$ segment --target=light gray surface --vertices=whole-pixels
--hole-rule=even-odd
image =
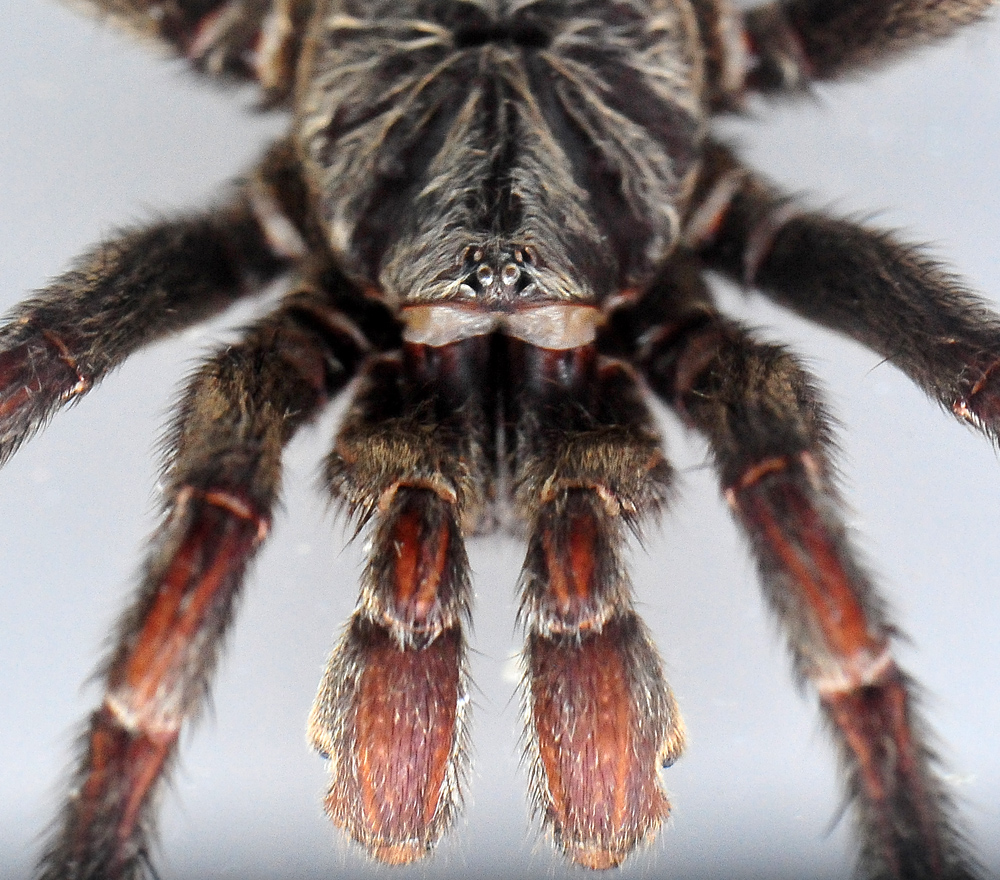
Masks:
[[[326,654],[354,599],[361,546],[342,549],[345,530],[326,513],[313,482],[334,423],[329,418],[296,441],[288,457],[285,508],[252,577],[214,692],[214,711],[184,737],[183,761],[164,799],[162,878],[503,877],[570,875],[527,820],[518,755],[518,708],[508,658],[517,650],[513,590],[522,550],[515,541],[499,537],[475,542],[475,766],[464,818],[430,863],[398,871],[373,866],[339,840],[320,812],[324,766],[305,746],[303,725]],[[634,561],[642,613],[655,631],[690,730],[689,752],[666,776],[676,814],[658,841],[621,872],[622,877],[832,878],[850,876],[844,821],[828,834],[839,804],[832,753],[815,717],[814,698],[796,695],[781,648],[759,602],[753,569],[719,498],[698,441],[667,420],[667,446],[684,479],[675,508]],[[219,334],[216,326],[145,351],[21,452],[0,477],[0,877],[28,878],[37,834],[50,817],[74,732],[99,695],[83,683],[130,584],[154,508],[155,442],[180,379]],[[994,875],[1000,874],[1000,750],[996,748],[1000,526],[1000,468],[990,445],[941,414],[893,370],[859,348],[729,291],[724,302],[772,338],[791,342],[817,371],[844,426],[842,462],[855,523],[912,643],[900,651],[904,664],[928,686],[927,703],[981,853]],[[121,37],[44,0],[5,0],[0,17],[0,304],[5,308],[64,267],[72,256],[121,224],[204,202],[281,130],[282,120],[243,112],[250,96],[211,87]],[[870,216],[924,241],[995,302],[1000,296],[1000,150],[1000,24],[991,24],[869,80],[759,114],[762,124],[737,126],[747,157],[812,203]]]

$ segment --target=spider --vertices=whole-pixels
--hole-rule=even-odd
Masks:
[[[509,410],[513,406],[515,415],[520,414],[517,418],[511,419],[516,423],[512,429],[513,440],[508,439],[508,445],[502,449],[510,458],[504,459],[511,462],[515,485],[524,489],[525,485],[531,485],[531,480],[535,478],[530,474],[523,476],[520,482],[517,481],[518,467],[527,467],[531,462],[526,465],[517,458],[517,451],[519,444],[530,443],[533,436],[532,420],[538,417],[537,414],[551,411],[558,416],[556,420],[560,433],[552,436],[551,442],[563,442],[566,436],[564,432],[569,426],[565,422],[572,422],[576,415],[586,419],[596,418],[596,422],[586,421],[587,429],[579,434],[591,438],[598,435],[614,438],[617,423],[623,422],[627,423],[641,411],[641,403],[632,399],[628,378],[630,372],[621,369],[608,362],[603,371],[595,375],[602,377],[600,381],[613,383],[624,382],[624,386],[612,399],[616,402],[616,406],[623,400],[628,402],[621,413],[616,416],[614,424],[602,424],[599,413],[595,416],[592,406],[583,407],[579,409],[591,410],[580,415],[575,406],[569,413],[562,411],[560,401],[551,401],[548,396],[547,385],[542,385],[540,390],[534,388],[529,384],[527,390],[522,394],[508,393],[503,397]],[[566,509],[562,513],[569,512],[569,517],[572,522],[584,523],[582,525],[571,529],[565,534],[558,532],[558,523],[546,527],[541,513],[536,513],[538,520],[535,524],[535,531],[531,532],[530,525],[528,536],[529,546],[536,548],[536,556],[540,553],[551,566],[553,557],[575,559],[583,552],[583,559],[593,557],[600,561],[603,557],[596,551],[584,552],[579,550],[577,544],[582,541],[586,544],[589,535],[608,536],[600,532],[596,525],[588,526],[588,522],[606,514],[608,516],[628,517],[628,498],[624,507],[620,506],[622,498],[610,497],[621,493],[609,492],[608,486],[591,481],[587,485],[579,484],[564,486],[560,491],[565,490],[565,496],[562,500],[552,499],[546,502],[557,505],[564,504]],[[638,625],[628,609],[629,604],[626,595],[617,595],[614,607],[606,613],[613,614],[608,619],[595,622],[587,617],[587,625],[576,627],[583,630],[583,635],[577,634],[573,637],[564,641],[561,633],[550,639],[555,645],[544,644],[541,649],[536,648],[536,663],[541,663],[537,659],[539,650],[543,652],[551,648],[569,652],[569,660],[564,658],[554,661],[550,658],[543,665],[544,669],[538,673],[541,677],[543,671],[554,668],[572,670],[572,663],[586,658],[587,650],[610,650],[612,660],[621,654],[622,645],[628,645],[628,651],[646,655],[643,661],[643,667],[648,675],[652,676],[653,682],[649,689],[655,693],[659,690],[655,686],[657,677],[655,662],[650,654],[646,654],[645,642],[635,635]],[[653,331],[662,326],[663,322],[659,317],[653,325],[645,326],[648,316],[648,311],[657,301],[655,296],[665,290],[670,289],[670,284],[665,280],[661,279],[654,283],[646,297],[637,304],[626,303],[599,328],[601,343],[614,347],[607,350],[621,357],[634,362],[647,371],[655,391],[656,385],[655,365],[651,359],[656,350],[655,335]],[[552,805],[550,804],[548,819],[559,841],[568,854],[585,863],[589,863],[593,866],[602,866],[605,861],[609,863],[623,857],[631,845],[635,840],[616,832],[617,837],[610,842],[606,839],[595,841],[578,832],[574,832],[572,822],[555,811],[556,815],[552,815]],[[221,510],[223,516],[229,516],[230,527],[236,530],[236,539],[242,535],[244,540],[249,544],[256,540],[260,530],[252,534],[246,524],[251,521],[247,514],[246,500],[227,489],[223,493],[213,489],[207,491],[202,502],[202,509],[209,511],[203,515],[207,518],[201,522],[201,527],[208,528],[206,522],[210,525],[213,517],[218,517]],[[119,844],[119,850],[112,848],[88,853],[89,863],[85,859],[84,866],[92,868],[92,874],[99,876],[103,873],[113,876],[126,875],[131,868],[139,868],[144,857],[143,847],[145,842],[132,835],[125,843]],[[350,816],[336,815],[336,805],[330,809],[335,813],[335,818],[352,829],[355,835],[366,839],[370,847],[376,850],[384,858],[389,860],[409,858],[416,854],[417,849],[422,852],[425,846],[432,842],[431,835],[437,835],[437,826],[428,831],[423,832],[428,836],[418,838],[416,845],[413,840],[408,838],[400,844],[399,841],[376,839],[371,836],[371,830],[360,826]],[[463,38],[470,42],[466,49],[472,50],[497,41],[501,43],[517,42],[533,51],[543,52],[547,50],[539,43],[544,42],[544,35],[529,29],[523,32],[495,32],[487,28],[483,31],[470,30]],[[452,503],[447,496],[447,487],[442,487],[432,479],[424,476],[419,486],[404,485],[403,495],[412,490],[412,503],[418,505],[437,505],[435,498],[440,499],[445,503]],[[269,245],[273,250],[275,245],[286,246],[290,240],[294,243],[294,238],[288,239],[281,236],[281,216],[273,213],[266,201],[263,205],[258,201],[253,202],[255,223],[263,216]],[[411,516],[407,513],[411,508],[403,506],[402,513],[396,512],[398,519],[392,521],[393,510],[391,506],[401,493],[397,492],[389,497],[386,501],[389,506],[387,510],[375,514],[377,520],[380,515],[383,519],[383,530],[387,528],[404,528],[412,524],[415,519],[419,519],[418,525],[441,515],[430,513],[421,507],[423,519]],[[374,328],[367,335],[376,335],[380,327],[385,333],[391,333],[392,325],[385,329],[385,323],[378,313],[374,306],[362,305],[360,300],[352,297],[344,308],[358,308],[361,313],[356,318],[356,322],[371,321]],[[320,701],[314,722],[314,740],[322,740],[324,731],[338,731],[343,729],[343,724],[338,728],[339,721],[330,722],[324,718],[324,714],[332,711],[331,704],[335,704],[336,700],[326,699]],[[766,458],[764,472],[760,474],[753,473],[753,480],[749,481],[746,486],[740,486],[741,491],[753,492],[755,486],[771,484],[767,481],[778,481],[774,484],[779,486],[783,485],[775,474],[782,474],[788,468],[778,467],[774,461]],[[417,644],[410,646],[409,650],[414,652],[414,656],[420,656],[419,652],[433,650],[435,643],[441,641],[442,635],[433,633],[430,635],[419,633],[420,627],[412,625],[412,620],[406,626],[404,635],[415,640],[426,639],[428,644]],[[529,704],[532,699],[536,701],[534,711],[537,721],[542,729],[540,733],[536,734],[538,741],[535,747],[537,752],[544,752],[546,747],[546,733],[544,727],[545,719],[549,717],[544,707],[549,703],[538,703],[537,691],[529,689]],[[506,360],[494,361],[494,358],[514,358],[520,348],[525,348],[519,343],[507,341],[500,345],[504,353],[496,354],[493,349],[501,343],[495,337],[490,340],[492,346],[485,355],[489,363],[506,363]],[[53,876],[64,876],[66,871],[59,872],[55,860],[57,858],[69,858],[66,851],[69,844],[59,844],[58,837],[48,858],[47,865],[53,872]],[[374,375],[376,370],[394,370],[394,360],[390,357],[369,356],[368,362],[369,375]],[[572,333],[579,331],[574,322],[576,318],[582,318],[586,324],[589,312],[573,312],[573,321],[556,323],[554,331],[547,330],[543,332]],[[373,636],[368,630],[364,640],[358,640],[351,649],[374,653],[379,643],[377,635]],[[343,444],[348,442],[351,434],[347,433],[348,440],[341,439],[341,453],[337,463],[331,466],[331,480],[343,479]],[[678,332],[688,334],[689,339],[697,340],[704,337],[698,335],[704,333],[706,325],[700,322],[697,327],[693,324],[683,326]],[[625,439],[642,440],[649,429],[647,424],[641,421],[629,432],[624,432]],[[68,366],[67,353],[59,346],[58,341],[65,342],[65,333],[54,342],[46,336],[51,351],[58,351],[63,368]],[[652,350],[644,353],[629,351],[632,340],[639,335],[646,335],[647,348],[652,346]],[[571,549],[564,553],[554,553],[545,543],[545,534],[550,534],[549,542],[568,541]],[[708,256],[718,244],[718,238],[713,238],[695,242],[699,251]],[[521,413],[511,401],[522,399],[525,394],[530,398],[533,394],[537,394],[539,399]],[[670,257],[669,265],[671,272],[682,269],[684,260],[679,252]],[[705,167],[710,167],[713,156],[721,161],[728,161],[725,153],[714,153],[706,150],[707,161]],[[718,213],[713,213],[707,217],[709,221],[719,220],[723,221],[732,216],[721,208]],[[340,666],[334,665],[333,669],[335,681],[350,677],[343,673],[344,664],[340,661]],[[537,266],[540,273],[545,267],[545,259],[540,260],[537,256],[528,255],[530,259],[528,265]],[[662,305],[669,310],[677,307],[678,297],[672,293]],[[336,753],[336,749],[340,746],[335,742],[331,743],[319,742],[324,751]],[[543,757],[535,766],[540,766],[550,777],[554,771]],[[518,333],[522,334],[537,332],[537,326],[531,325],[528,330],[508,329],[516,338]],[[328,328],[327,332],[333,334],[344,333],[344,323],[334,323],[332,330]],[[391,554],[376,555],[376,564],[390,564]],[[537,622],[539,610],[528,608],[527,616],[530,626],[533,619]],[[887,861],[891,861],[883,851],[869,852],[869,858],[874,861],[881,856],[885,856]],[[546,792],[542,789],[537,794],[544,813]],[[417,412],[423,412],[430,406],[423,399],[416,408]],[[697,321],[707,321],[711,324],[711,316],[706,317],[707,313],[702,309]],[[112,701],[110,704],[114,710],[116,717],[120,717],[123,710]],[[191,493],[181,498],[183,505],[191,506]],[[356,806],[360,799],[347,797],[348,807]],[[475,454],[469,454],[464,457],[465,462],[475,464]],[[556,374],[546,376],[544,369],[539,370],[547,381],[555,381]],[[665,719],[671,713],[662,709],[660,714],[664,724],[669,725]],[[92,377],[77,375],[77,381],[84,384]],[[405,546],[406,542],[397,534],[394,538],[395,543]],[[585,364],[579,367],[580,371],[588,375],[591,368]],[[529,371],[513,370],[518,375],[538,375]],[[546,338],[547,345],[541,346],[544,350],[552,347],[552,338]],[[601,506],[586,507],[594,501],[594,496],[601,502]],[[919,859],[920,853],[907,852],[903,855]],[[303,307],[301,302],[297,305],[299,320],[301,321]],[[441,735],[440,725],[430,727],[432,732]],[[904,867],[901,871],[903,876],[916,875]],[[687,232],[698,225],[693,222],[687,222]],[[528,581],[529,596],[532,582],[537,586],[539,578],[536,577],[534,581]],[[554,625],[557,631],[565,624],[563,620]],[[420,546],[426,547],[432,544],[425,538]],[[484,280],[482,273],[476,273],[476,279],[481,282]],[[633,837],[645,837],[647,829],[643,829],[643,834],[633,834]],[[435,384],[436,380],[430,385],[435,385],[437,394],[441,395],[440,386]],[[808,476],[812,471],[811,465],[806,467],[804,472]],[[530,356],[534,347],[530,345],[525,350]],[[455,432],[465,437],[472,433],[471,428],[466,433]],[[404,668],[397,664],[390,667],[398,671]],[[432,348],[444,348],[447,352],[448,346],[424,346]],[[569,372],[569,379],[573,378],[575,366]],[[543,434],[542,438],[549,443],[549,434]],[[376,545],[378,542],[378,524],[375,530]],[[695,418],[688,410],[685,415],[690,419]],[[439,809],[435,814],[435,822],[441,814]],[[720,179],[725,178],[731,183],[732,179],[723,174]],[[91,821],[89,828],[100,827]],[[126,847],[132,847],[132,851],[124,854]],[[465,256],[475,258],[475,251]],[[614,503],[619,503],[619,510],[614,510]],[[433,736],[426,741],[432,743],[436,741]],[[474,333],[471,339],[477,340],[479,335]],[[692,404],[688,403],[684,409],[690,410]],[[669,699],[663,693],[659,697],[665,700]],[[464,408],[471,408],[467,399]],[[240,532],[240,523],[247,527]],[[106,864],[99,861],[103,858],[109,860]],[[351,418],[349,414],[347,424],[351,425]],[[930,845],[925,834],[924,843]],[[441,542],[439,539],[439,553],[448,551],[440,551]],[[284,383],[279,383],[284,388],[289,387]],[[533,535],[538,539],[535,543],[530,543],[534,540]],[[501,453],[496,451],[495,456],[500,457]],[[410,327],[420,322],[411,322]],[[475,343],[468,343],[469,346],[475,347]],[[581,711],[582,716],[586,718],[586,713]],[[450,537],[448,543],[455,543]],[[611,554],[610,549],[602,551]],[[315,733],[317,726],[321,733]],[[655,824],[654,820],[650,820],[650,825]],[[430,325],[433,330],[434,324],[433,320]],[[40,392],[32,388],[36,395]],[[389,522],[390,526],[385,526],[384,522]],[[559,578],[549,578],[550,582]],[[127,855],[134,860],[129,862]],[[426,577],[421,583],[428,582]],[[345,642],[350,648],[352,643]],[[542,785],[536,779],[536,785]],[[650,795],[655,801],[656,795]],[[631,657],[626,653],[621,656]],[[585,507],[577,509],[581,504]],[[169,528],[169,520],[165,528]],[[401,553],[400,559],[406,555]],[[762,267],[767,262],[761,262]],[[677,277],[687,277],[685,274]],[[465,412],[463,408],[458,412]],[[570,666],[563,666],[564,662]],[[324,287],[331,286],[325,283]],[[387,348],[392,346],[386,343]],[[617,522],[613,519],[607,521]],[[390,524],[397,523],[395,527]],[[544,601],[545,594],[541,597]],[[713,225],[710,221],[709,226]],[[642,333],[637,332],[641,329]]]

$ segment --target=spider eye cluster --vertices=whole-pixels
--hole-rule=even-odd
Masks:
[[[461,288],[464,295],[480,301],[510,302],[531,292],[536,283],[535,277],[527,268],[533,260],[526,248],[492,248],[470,247],[465,250],[463,262]]]

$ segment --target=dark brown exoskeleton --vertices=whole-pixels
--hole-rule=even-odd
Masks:
[[[125,880],[147,869],[153,797],[186,720],[198,710],[248,562],[268,532],[285,443],[355,376],[358,384],[324,471],[330,492],[372,536],[359,604],[330,660],[308,723],[311,743],[330,760],[329,817],[380,861],[405,864],[427,854],[456,817],[464,782],[469,705],[465,652],[471,588],[464,538],[495,523],[498,504],[510,505],[525,530],[527,553],[521,577],[526,738],[534,805],[566,856],[587,868],[613,867],[653,834],[670,811],[660,774],[684,749],[684,726],[634,602],[624,559],[625,539],[666,502],[672,476],[644,396],[648,387],[709,440],[724,494],[757,555],[767,599],[785,627],[798,675],[813,684],[840,750],[859,830],[862,871],[873,879],[972,878],[978,870],[963,841],[904,674],[892,659],[893,626],[847,538],[831,473],[828,421],[809,377],[783,348],[760,342],[716,310],[703,273],[714,269],[874,348],[956,414],[997,439],[1000,409],[1000,319],[916,250],[879,231],[798,210],[709,136],[711,114],[738,109],[748,93],[791,91],[871,65],[981,18],[990,0],[782,0],[742,12],[718,0],[91,0],[92,6],[172,45],[207,73],[257,80],[268,103],[293,109],[294,125],[225,203],[205,213],[122,233],[19,308],[0,332],[0,459],[5,459],[62,404],[78,398],[140,345],[196,321],[286,272],[293,284],[279,308],[204,365],[191,381],[170,437],[165,510],[135,603],[123,614],[75,779],[38,870],[44,880]]]

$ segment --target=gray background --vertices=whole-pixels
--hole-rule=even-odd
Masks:
[[[565,868],[527,819],[517,741],[520,720],[509,658],[516,652],[514,585],[522,550],[503,536],[473,542],[476,579],[474,769],[464,816],[431,862],[395,872],[373,865],[338,838],[320,812],[325,770],[303,741],[304,722],[328,649],[354,601],[361,554],[315,492],[317,465],[333,430],[332,415],[297,439],[288,455],[285,508],[253,575],[214,690],[214,710],[183,737],[184,757],[164,798],[160,868],[166,878],[562,876],[581,872]],[[676,811],[656,844],[627,864],[622,877],[822,878],[850,876],[845,821],[833,827],[839,804],[832,753],[809,698],[796,694],[782,649],[760,604],[753,568],[720,499],[700,442],[667,418],[664,425],[670,455],[682,472],[681,496],[634,562],[639,603],[656,636],[691,732],[688,753],[666,776]],[[99,698],[95,687],[82,685],[129,587],[155,507],[155,444],[179,381],[201,353],[247,318],[247,311],[143,352],[33,442],[0,475],[0,877],[26,879],[40,830],[51,815],[76,726]],[[1000,874],[1000,704],[997,698],[1000,468],[990,445],[944,416],[878,357],[732,290],[721,292],[726,307],[802,353],[821,378],[843,426],[841,460],[856,527],[912,642],[899,650],[903,663],[927,685],[927,702],[974,838],[994,875]],[[283,119],[246,113],[252,96],[207,85],[128,40],[45,0],[5,0],[0,17],[0,305],[6,308],[116,226],[203,203],[283,128]],[[1000,21],[977,29],[865,81],[820,90],[816,98],[755,111],[757,121],[726,128],[743,142],[747,158],[814,205],[869,216],[923,241],[994,301],[1000,300],[1000,150]]]

